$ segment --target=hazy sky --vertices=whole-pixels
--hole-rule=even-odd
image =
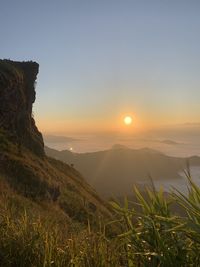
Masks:
[[[44,131],[69,133],[83,131],[113,130],[120,129],[122,117],[126,114],[132,114],[135,120],[134,127],[144,128],[150,125],[154,125],[193,122],[199,122],[200,112],[200,0],[145,0],[79,0],[15,0],[0,0],[0,48],[1,58],[9,58],[15,60],[36,60],[40,65],[37,88],[37,100],[34,106],[35,117],[40,128]]]

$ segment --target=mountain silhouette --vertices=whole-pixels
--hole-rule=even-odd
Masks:
[[[46,147],[45,148],[46,153],[50,156],[65,162],[69,164],[73,164],[83,175],[88,182],[103,196],[120,195],[124,195],[131,194],[133,185],[138,183],[140,184],[147,180],[150,176],[154,179],[164,180],[181,178],[179,172],[183,170],[186,166],[187,161],[189,161],[191,165],[200,165],[200,157],[181,158],[168,156],[158,151],[149,148],[135,149],[131,149],[118,144],[112,147],[111,149],[103,151],[86,153],[74,153],[67,150],[59,151]]]

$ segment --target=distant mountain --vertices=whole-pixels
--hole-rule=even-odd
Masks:
[[[114,145],[113,145],[111,149],[115,150],[116,149],[128,149],[128,147],[124,145],[120,144],[116,144]]]
[[[186,163],[189,159],[190,165],[200,165],[200,158],[198,157],[184,158],[172,157],[165,155],[158,151],[147,148],[139,149],[132,149],[119,145],[115,145],[109,150],[87,153],[74,153],[67,150],[59,151],[46,147],[45,150],[48,155],[55,158],[74,165],[83,175],[88,182],[103,196],[120,195],[124,195],[131,194],[133,185],[136,183],[140,183],[147,179],[149,175],[155,179],[173,179],[180,178],[179,172],[186,167]]]
[[[163,140],[159,142],[162,143],[169,145],[177,145],[181,144],[172,140]]]

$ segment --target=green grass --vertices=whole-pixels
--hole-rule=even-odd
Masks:
[[[44,267],[57,266],[78,266],[82,267],[107,266],[120,266],[119,248],[117,251],[117,243],[113,240],[112,242],[105,237],[104,228],[99,227],[99,231],[92,232],[89,223],[87,228],[79,228],[78,231],[64,230],[62,226],[40,217],[34,218],[30,218],[25,210],[16,216],[15,209],[14,212],[8,204],[1,205],[0,212],[0,262],[1,266],[25,267],[30,266]]]
[[[28,266],[47,267],[45,266],[96,267],[156,267],[160,266],[167,267],[188,267],[192,266],[196,267],[200,266],[200,188],[194,184],[188,173],[188,187],[189,193],[187,196],[176,190],[175,189],[167,199],[161,189],[158,193],[153,186],[144,192],[140,192],[136,187],[134,193],[136,197],[136,203],[133,203],[125,198],[123,206],[115,201],[111,203],[115,213],[115,219],[106,225],[100,221],[98,227],[93,228],[88,218],[88,227],[78,226],[76,230],[66,229],[56,222],[48,219],[48,217],[30,216],[30,210],[26,210],[27,207],[16,213],[17,204],[13,209],[10,201],[1,201],[0,210],[0,262],[1,266],[18,266],[23,267]],[[174,215],[170,207],[175,201],[185,212],[185,216]],[[111,236],[107,234],[107,229],[112,226],[116,226],[117,232]],[[8,196],[4,195],[4,200]],[[69,209],[71,204],[67,205]]]
[[[194,184],[189,174],[187,173],[188,183],[188,196],[184,195],[180,192],[176,190],[170,194],[170,196],[167,200],[162,190],[158,192],[155,189],[153,185],[150,191],[147,187],[145,194],[141,194],[136,187],[134,190],[137,201],[136,206],[138,205],[140,209],[129,208],[130,203],[126,200],[123,208],[114,201],[112,204],[120,220],[118,223],[121,228],[122,234],[119,235],[120,241],[125,245],[127,252],[126,256],[129,264],[126,266],[142,266],[146,267],[155,266],[172,267],[177,266],[200,266],[200,188]],[[185,217],[174,215],[171,211],[170,206],[177,202],[187,215]]]

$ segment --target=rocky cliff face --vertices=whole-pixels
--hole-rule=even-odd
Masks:
[[[20,146],[23,145],[38,155],[43,156],[44,154],[44,148],[43,139],[41,134],[38,130],[35,124],[32,114],[32,106],[35,100],[35,84],[37,76],[39,69],[38,63],[30,61],[31,62],[19,62],[7,60],[0,60],[0,129],[5,130],[8,136],[15,142]]]
[[[0,203],[1,201],[1,195],[5,193],[10,196],[16,195],[17,199],[16,203],[20,203],[23,208],[25,199],[29,201],[31,205],[35,206],[35,202],[37,202],[36,212],[43,213],[47,210],[51,219],[55,218],[55,211],[60,220],[64,216],[67,224],[75,221],[82,224],[87,225],[89,217],[95,224],[100,216],[110,217],[110,210],[107,205],[85,181],[79,172],[71,166],[45,156],[44,150],[43,139],[35,124],[32,114],[32,106],[35,100],[35,83],[40,65],[34,62],[16,62],[5,60],[0,60]],[[36,211],[29,209],[32,214]]]

